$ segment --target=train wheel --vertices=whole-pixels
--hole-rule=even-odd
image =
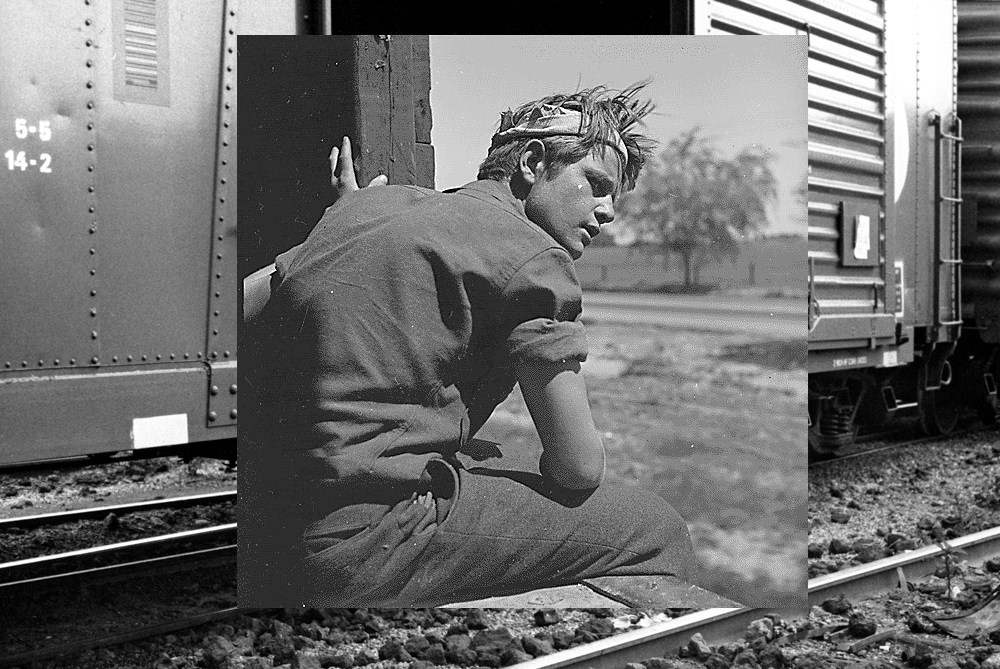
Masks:
[[[945,378],[950,383],[943,383],[938,390],[922,390],[918,392],[918,405],[921,427],[925,434],[930,436],[947,435],[953,431],[957,423],[962,404],[962,398],[950,382],[950,378]]]

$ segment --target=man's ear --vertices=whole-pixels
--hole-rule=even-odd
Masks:
[[[520,155],[518,167],[519,173],[526,184],[530,186],[534,184],[543,171],[546,151],[543,142],[537,139],[532,139],[527,144],[522,151]]]

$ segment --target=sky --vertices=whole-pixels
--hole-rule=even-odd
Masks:
[[[499,112],[553,93],[569,92],[602,84],[618,90],[645,78],[653,78],[643,93],[657,104],[657,111],[645,121],[649,135],[663,144],[698,124],[727,158],[754,144],[765,146],[778,157],[771,166],[779,183],[778,201],[771,207],[771,222],[765,234],[793,233],[805,235],[805,205],[793,195],[807,171],[806,40],[804,36],[733,37],[714,36],[430,36],[432,139],[435,151],[436,188],[442,191],[474,180],[499,120]]]

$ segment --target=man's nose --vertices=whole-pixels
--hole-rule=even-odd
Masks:
[[[601,199],[600,203],[595,210],[595,216],[599,224],[602,225],[612,222],[615,217],[615,212],[613,202],[610,196]]]

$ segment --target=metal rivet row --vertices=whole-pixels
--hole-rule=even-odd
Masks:
[[[92,277],[96,277],[97,270],[96,265],[97,241],[95,236],[97,231],[96,208],[96,183],[93,178],[96,162],[94,158],[96,151],[96,143],[92,134],[87,144],[87,150],[90,156],[87,166],[87,172],[90,176],[90,181],[87,186],[88,200],[87,211],[90,220],[87,229],[87,233],[92,239],[88,252],[91,257],[91,266],[88,273]],[[88,78],[85,84],[90,96],[86,104],[87,110],[93,110],[96,105],[94,95],[96,78],[92,73],[88,73]],[[98,313],[96,300],[97,292],[96,278],[89,288],[89,294],[92,299],[89,313],[91,318],[96,318]],[[94,68],[96,58],[88,52],[84,67],[90,69]],[[95,133],[95,122],[94,118],[88,118],[85,129],[90,133]],[[99,324],[91,330],[91,338],[93,342],[99,340]],[[93,17],[86,17],[83,24],[90,29],[95,23]],[[93,39],[87,38],[86,47],[94,47],[95,43]],[[96,355],[91,358],[91,364],[98,364],[100,358]],[[90,0],[85,0],[85,5],[90,6]],[[113,357],[112,361],[117,363],[117,357]],[[75,362],[71,358],[70,365]]]

